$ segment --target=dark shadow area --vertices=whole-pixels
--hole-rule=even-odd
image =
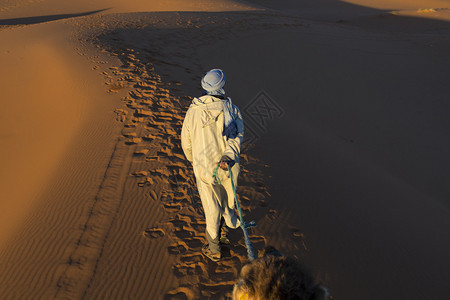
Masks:
[[[357,5],[336,0],[326,0],[312,1],[304,0],[300,1],[294,0],[282,0],[278,1],[264,0],[249,0],[248,3],[256,3],[269,9],[282,12],[291,15],[295,15],[302,18],[320,21],[325,21],[334,22],[343,19],[372,15],[378,10],[371,8]],[[380,13],[384,13],[388,11],[379,10]]]
[[[248,2],[253,3],[255,2],[268,8],[282,12],[287,14],[299,16],[307,19],[323,21],[336,21],[339,19],[358,16],[370,15],[374,13],[374,9],[371,8],[334,0],[305,1],[287,0],[276,1],[276,2],[268,0],[259,0],[253,1],[251,0]]]
[[[264,0],[253,1],[249,0],[248,2],[264,6],[269,9],[296,16],[306,20],[336,23],[344,25],[355,26],[365,29],[397,33],[424,33],[435,32],[448,34],[450,31],[450,22],[442,20],[424,17],[412,17],[390,13],[394,10],[385,10],[367,7],[336,0],[305,1],[287,0],[276,1]]]
[[[30,17],[20,18],[6,19],[0,20],[0,26],[3,25],[7,25],[11,26],[18,25],[28,25],[41,23],[59,20],[90,15],[105,11],[111,8],[106,8],[108,9],[104,9],[87,12],[82,13],[68,14],[51,15],[43,16]]]
[[[340,20],[338,22],[352,26],[356,26],[362,28],[373,31],[377,31],[397,33],[409,33],[413,34],[418,33],[430,33],[449,36],[450,30],[450,22],[442,20],[428,18],[424,18],[404,16],[400,16],[388,13],[380,13],[380,14],[357,18],[350,20]]]

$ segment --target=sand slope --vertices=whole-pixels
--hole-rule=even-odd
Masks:
[[[2,181],[8,184],[2,191],[2,233],[0,245],[2,294],[6,299],[49,298],[45,293],[55,289],[56,283],[53,277],[58,266],[68,261],[67,247],[76,239],[78,229],[88,212],[93,192],[97,188],[111,148],[111,140],[115,125],[112,111],[114,104],[105,92],[104,81],[92,69],[92,65],[85,57],[78,55],[76,45],[70,39],[70,27],[59,24],[43,24],[38,27],[12,28],[1,31],[6,51],[10,51],[8,62],[14,62],[10,69],[3,69],[2,90],[6,91],[8,98],[2,98],[2,105],[11,113],[9,122],[1,129],[14,134],[2,149],[6,153],[1,162],[9,168],[2,169]]]
[[[2,107],[4,111],[0,126],[2,138],[1,157],[1,198],[2,211],[0,228],[1,240],[13,233],[17,224],[32,207],[31,199],[35,198],[40,191],[40,187],[50,180],[50,175],[54,172],[86,115],[85,109],[91,101],[90,97],[103,94],[95,90],[88,80],[97,80],[97,84],[101,84],[101,79],[92,74],[84,75],[86,71],[78,66],[86,60],[73,53],[66,54],[73,49],[61,38],[66,28],[44,26],[38,30],[34,28],[26,28],[0,31],[2,42],[1,46],[2,88]]]
[[[166,1],[148,0],[132,0],[128,1],[118,0],[108,0],[92,1],[86,0],[61,2],[56,0],[17,0],[15,1],[3,0],[4,3],[0,3],[0,17],[7,19],[12,18],[38,17],[45,16],[69,14],[76,14],[100,10],[104,10],[104,13],[118,13],[148,11],[233,11],[250,9],[252,6],[231,0],[218,1],[216,0],[193,0],[189,1],[177,0]]]

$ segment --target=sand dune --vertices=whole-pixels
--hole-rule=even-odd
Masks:
[[[94,74],[80,75],[87,72],[77,65],[85,60],[67,52],[73,50],[60,39],[65,27],[60,28],[25,28],[0,32],[2,40],[1,48],[2,86],[2,101],[3,115],[0,126],[2,134],[1,161],[1,202],[2,208],[0,230],[2,239],[8,232],[12,233],[16,223],[33,207],[31,199],[37,196],[41,186],[48,182],[68,148],[85,115],[85,108],[89,105],[90,97],[95,97],[96,93],[86,79],[101,81]],[[48,36],[49,32],[59,34],[59,38],[54,36]]]
[[[128,1],[118,0],[108,0],[92,1],[86,0],[61,2],[56,0],[35,0],[11,1],[4,0],[5,4],[0,7],[0,17],[7,16],[28,17],[32,17],[44,15],[53,15],[83,13],[89,11],[105,10],[105,13],[119,13],[149,11],[234,11],[252,9],[252,6],[237,1],[229,0],[220,1],[214,0],[192,0],[188,1],[180,0],[163,1],[151,0],[132,0]]]
[[[234,244],[224,249],[224,261],[215,264],[201,255],[205,223],[191,168],[181,151],[179,136],[184,114],[192,98],[200,94],[199,78],[208,69],[221,66],[227,73],[227,92],[245,115],[247,140],[242,153],[243,166],[238,191],[246,220],[256,220],[259,226],[250,233],[257,251],[270,244],[307,262],[336,299],[438,299],[446,296],[449,243],[448,171],[448,88],[449,46],[448,1],[367,1],[224,1],[69,1],[0,1],[0,81],[3,116],[0,120],[1,159],[0,182],[0,294],[6,299],[228,299],[237,274],[247,259],[241,231],[233,231]]]

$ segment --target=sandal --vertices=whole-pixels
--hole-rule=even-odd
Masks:
[[[205,244],[202,248],[202,253],[211,260],[215,262],[216,262],[220,261],[221,257],[221,253],[220,252],[216,253],[213,254],[210,249],[208,244]]]

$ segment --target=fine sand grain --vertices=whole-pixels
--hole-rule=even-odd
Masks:
[[[246,128],[238,193],[246,221],[255,220],[259,225],[249,233],[258,253],[269,244],[310,264],[319,281],[328,287],[335,299],[442,299],[447,295],[450,243],[449,233],[448,138],[450,125],[448,119],[450,28],[448,21],[449,1],[372,1],[368,0],[272,1],[118,1],[0,1],[0,79],[2,114],[0,121],[0,299],[225,299],[230,296],[234,281],[247,258],[241,230],[232,231],[232,245],[224,248],[224,259],[216,264],[201,255],[205,223],[192,169],[182,153],[179,136],[184,115],[193,97],[201,94],[199,80],[206,70],[221,66],[228,76],[226,91],[243,112]]]

